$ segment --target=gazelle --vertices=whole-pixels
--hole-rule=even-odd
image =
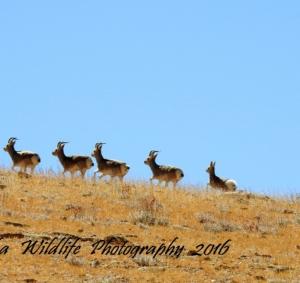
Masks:
[[[87,156],[66,156],[64,152],[64,147],[67,142],[58,142],[57,147],[52,153],[52,155],[57,156],[62,165],[64,170],[63,172],[64,176],[66,172],[70,172],[71,176],[73,177],[76,172],[79,171],[81,175],[82,178],[84,178],[86,171],[90,169],[90,168],[94,166],[94,164],[91,158]]]
[[[31,169],[31,173],[32,175],[34,171],[36,166],[41,162],[41,160],[38,154],[33,152],[27,151],[16,151],[14,147],[16,142],[17,138],[10,138],[7,143],[6,147],[3,147],[4,151],[8,152],[13,162],[12,169],[14,171],[15,171],[15,167],[19,167],[20,168],[20,172],[26,173],[28,167]]]
[[[182,170],[178,168],[171,166],[158,165],[156,162],[156,158],[158,154],[158,151],[151,150],[147,159],[143,162],[151,168],[153,175],[150,180],[151,184],[154,179],[158,180],[160,186],[161,182],[165,182],[165,186],[167,186],[169,182],[173,183],[173,187],[175,188],[177,184],[184,176],[184,174]]]
[[[237,184],[235,180],[229,179],[222,179],[215,174],[215,164],[217,163],[212,161],[206,171],[208,174],[209,172],[209,186],[215,189],[220,189],[224,191],[235,191],[237,188]]]
[[[102,152],[102,146],[106,143],[96,143],[95,148],[91,155],[96,159],[98,167],[98,170],[94,172],[94,177],[95,179],[97,173],[101,173],[99,180],[105,176],[110,176],[111,180],[112,179],[117,176],[122,183],[124,177],[128,172],[130,168],[125,162],[114,160],[107,159],[103,157]]]

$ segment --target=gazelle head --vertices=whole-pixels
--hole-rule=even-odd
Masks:
[[[7,145],[2,149],[7,152],[8,152],[11,147],[15,145],[16,140],[18,140],[17,138],[11,137],[8,141]]]
[[[97,143],[95,144],[95,148],[94,150],[91,154],[92,157],[94,157],[98,156],[101,151],[102,147],[105,143],[99,142],[101,143]]]
[[[215,174],[215,166],[216,162],[211,161],[210,165],[207,169],[206,172],[210,174],[211,176],[211,174]]]
[[[59,152],[64,148],[65,144],[69,143],[67,142],[58,142],[57,147],[52,153],[52,155],[57,156],[58,156]]]
[[[153,151],[150,151],[149,155],[145,161],[144,160],[144,164],[149,165],[155,160],[159,152],[160,151],[151,150]]]

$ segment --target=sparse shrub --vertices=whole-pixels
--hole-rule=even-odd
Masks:
[[[129,199],[132,194],[132,190],[131,186],[124,184],[121,187],[120,198],[123,199]]]
[[[300,215],[297,215],[295,218],[295,223],[300,225]]]
[[[200,214],[197,216],[199,223],[204,224],[204,230],[208,232],[212,232],[216,233],[221,232],[231,232],[240,230],[241,228],[240,226],[231,222],[227,220],[220,220],[218,219],[213,215],[209,213],[202,213],[204,214]]]
[[[95,283],[127,283],[130,281],[126,278],[112,275],[109,275],[101,278],[97,278],[94,282],[93,279],[90,281],[88,282]]]
[[[198,221],[202,224],[209,223],[215,223],[215,218],[212,214],[208,213],[202,213],[198,215],[197,216]]]
[[[71,221],[77,221],[89,223],[94,223],[98,221],[97,217],[96,216],[96,209],[92,207],[88,208],[76,205],[70,204],[69,204],[65,206],[65,211],[67,212],[68,216],[65,216],[65,215],[61,218],[63,219]]]
[[[76,257],[72,257],[68,259],[67,258],[67,262],[72,265],[75,266],[83,266],[84,264],[84,259],[82,258]]]
[[[300,194],[296,194],[291,196],[291,201],[294,203],[299,204],[300,202]]]
[[[139,211],[141,212],[134,213],[132,217],[132,220],[134,224],[136,224],[140,223],[145,224],[150,226],[155,224],[155,219],[154,215],[150,212],[146,211]]]
[[[74,216],[76,217],[78,216],[82,213],[83,209],[81,206],[77,206],[72,204],[67,204],[65,210],[67,211],[71,211]]]
[[[291,223],[290,222],[290,221],[285,218],[280,217],[279,219],[278,217],[277,223],[280,228],[288,227],[286,226]]]
[[[0,193],[0,215],[6,216],[6,204],[8,200],[8,194],[3,192],[4,193]]]
[[[152,213],[158,213],[162,211],[163,209],[163,207],[159,201],[153,196],[149,195],[149,196],[142,198],[138,200],[138,205],[141,210],[148,211]]]
[[[164,217],[159,217],[155,215],[149,211],[142,211],[132,214],[132,221],[135,225],[138,224],[142,224],[150,226],[156,225],[163,226],[167,226],[169,223],[168,219]]]
[[[96,268],[100,267],[101,266],[101,262],[98,260],[96,259],[94,260],[90,263],[91,267]]]
[[[158,263],[157,259],[152,259],[154,258],[150,256],[140,255],[135,258],[132,260],[140,266],[142,267],[157,266],[158,264]]]
[[[162,226],[168,226],[169,224],[169,220],[167,218],[163,217],[159,218],[157,220],[157,225]]]
[[[148,196],[137,200],[136,208],[139,210],[131,214],[131,220],[135,225],[138,224],[142,224],[151,226],[155,225],[166,226],[169,224],[169,220],[165,217],[163,211],[163,207],[157,199],[153,196]]]
[[[221,213],[227,213],[231,210],[230,209],[227,205],[221,204],[220,203],[217,207]]]
[[[274,225],[266,223],[259,223],[257,226],[257,230],[259,233],[266,234],[276,234],[278,231],[276,227],[274,227]]]
[[[208,232],[212,232],[216,233],[223,232],[232,232],[237,231],[241,229],[239,225],[232,223],[226,220],[222,220],[218,222],[206,223],[204,225],[204,230]]]
[[[264,215],[259,215],[253,218],[255,219],[251,221],[246,224],[243,225],[243,229],[247,232],[259,233],[264,234],[273,234],[277,233],[278,229],[278,227],[285,227],[288,223],[285,219],[279,218],[277,222],[273,221],[272,221]]]

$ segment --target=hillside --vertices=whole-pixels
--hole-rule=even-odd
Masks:
[[[88,181],[64,179],[51,173],[28,178],[2,170],[0,174],[0,260],[1,269],[0,282],[294,282],[300,282],[300,198],[274,198],[252,194],[248,192],[224,193],[217,191],[198,190],[186,188],[169,189],[154,187],[141,183],[111,184]],[[77,239],[76,243],[80,248],[71,250],[69,254],[60,254],[53,247],[65,239],[71,241]],[[43,239],[45,248],[33,255],[28,252],[22,255],[29,241],[36,242],[36,249]],[[106,255],[100,249],[105,239],[111,246],[110,254]],[[46,251],[46,247],[51,241],[53,254],[38,254]],[[47,251],[51,250],[50,244]]]

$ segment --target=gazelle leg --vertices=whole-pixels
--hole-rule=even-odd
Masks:
[[[101,172],[98,170],[96,170],[93,175],[94,182],[96,179],[96,174]]]
[[[100,180],[106,175],[103,174],[99,176],[99,180]]]
[[[31,175],[33,175],[35,166],[32,166],[31,169]]]
[[[86,172],[86,171],[87,170],[81,170],[80,173],[81,171],[81,176],[83,180]]]

